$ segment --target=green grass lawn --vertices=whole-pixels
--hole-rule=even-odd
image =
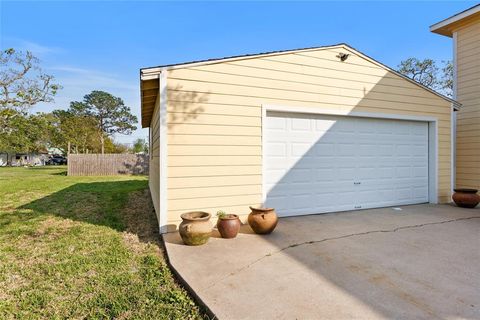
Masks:
[[[185,291],[176,284],[164,260],[159,242],[158,228],[147,189],[147,178],[139,176],[93,177],[69,177],[65,175],[66,167],[38,167],[34,168],[0,168],[0,319],[54,319],[67,318],[170,319],[201,318],[202,314]]]

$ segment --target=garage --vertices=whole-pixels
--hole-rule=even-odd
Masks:
[[[391,119],[279,112],[266,112],[264,138],[264,163],[266,206],[275,207],[281,216],[290,216],[391,206],[424,203],[429,202],[429,123],[425,121],[418,121]]]
[[[298,49],[181,63],[141,69],[140,76],[142,99],[142,125],[149,128],[151,151],[149,184],[161,233],[177,231],[183,212],[204,211],[214,216],[219,210],[236,214],[245,223],[252,207],[274,207],[280,216],[291,216],[426,203],[446,203],[451,200],[452,184],[452,119],[458,103],[406,77],[346,44]]]

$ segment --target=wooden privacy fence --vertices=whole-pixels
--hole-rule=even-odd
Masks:
[[[149,157],[148,155],[126,154],[69,154],[68,159],[68,176],[103,176],[110,175],[133,174],[148,174]]]

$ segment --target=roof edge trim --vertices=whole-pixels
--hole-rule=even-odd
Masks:
[[[478,4],[474,6],[454,15],[441,21],[430,26],[430,31],[436,33],[437,30],[442,28],[459,21],[472,15],[476,13],[480,12],[480,4]]]
[[[329,49],[341,47],[350,47],[345,43],[339,43],[339,44],[324,46],[313,47],[297,49],[283,50],[275,51],[253,54],[246,54],[242,55],[230,56],[222,58],[215,58],[209,59],[190,62],[165,65],[154,67],[149,67],[141,68],[140,71],[141,75],[145,74],[149,74],[158,73],[163,70],[171,70],[175,69],[191,67],[201,65],[207,65],[220,63],[239,60],[252,59],[261,57],[287,54],[295,52],[304,52],[320,50],[325,49]]]
[[[370,62],[397,75],[406,80],[426,90],[451,103],[458,109],[461,105],[460,103],[414,80],[402,74],[397,71],[352,47],[345,43],[340,43],[340,44],[325,46],[307,48],[268,52],[264,53],[233,56],[222,58],[203,60],[191,62],[160,66],[140,69],[140,75],[141,81],[148,80],[157,79],[160,77],[160,73],[170,70],[191,67],[195,66],[215,64],[238,60],[253,59],[268,56],[282,55],[297,52],[304,52],[337,48],[342,48],[360,56]],[[478,6],[480,10],[480,5],[478,5]]]

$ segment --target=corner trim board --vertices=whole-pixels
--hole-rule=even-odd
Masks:
[[[167,74],[166,70],[161,70],[159,77],[159,100],[160,98],[159,107],[159,159],[160,161],[159,180],[159,232],[162,234],[167,232],[167,225],[168,203],[167,191],[168,181],[167,174],[168,164],[167,162],[168,156],[167,133],[168,135],[167,116]]]
[[[451,117],[451,193],[453,194],[456,183],[456,119],[456,115],[454,106],[452,106]],[[457,32],[454,32],[453,35],[453,99],[456,100],[457,98],[457,81],[458,83],[457,74]]]

